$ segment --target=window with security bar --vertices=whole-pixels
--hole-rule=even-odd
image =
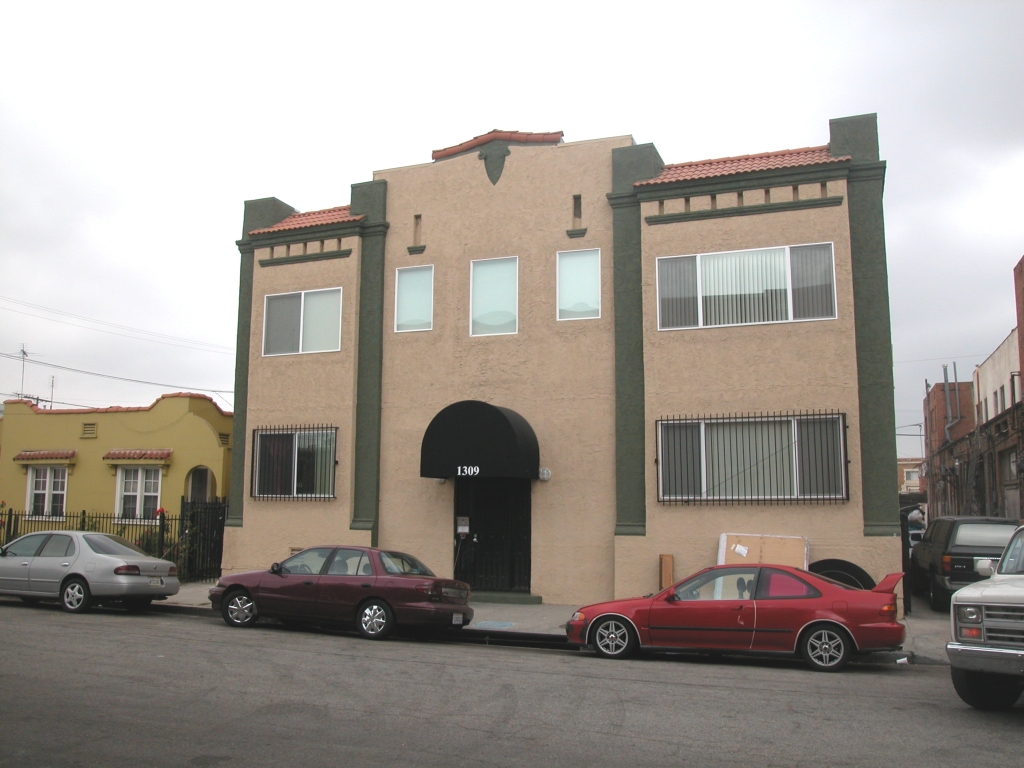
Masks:
[[[735,415],[704,417],[665,417],[657,421],[659,501],[669,503],[833,503],[849,499],[846,455],[845,414],[833,411],[812,411],[751,415]]]
[[[318,424],[314,426],[263,427],[253,430],[252,472],[251,494],[254,498],[271,499],[313,500],[335,497],[335,486],[337,427]]]

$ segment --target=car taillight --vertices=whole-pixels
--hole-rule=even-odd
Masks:
[[[140,567],[136,565],[123,565],[114,569],[114,575],[141,575]]]
[[[453,587],[443,587],[441,591],[444,596],[450,598],[467,599],[469,596],[469,591],[461,588]]]
[[[897,609],[895,602],[893,602],[882,607],[879,613],[881,616],[891,620],[895,620]],[[895,600],[895,595],[893,599]]]
[[[949,555],[944,555],[941,559],[941,568],[944,573],[951,573],[953,568],[952,563],[952,557]]]
[[[177,568],[176,565],[171,565],[168,571],[168,576],[176,576],[177,572]]]
[[[441,588],[439,584],[435,583],[416,584],[415,590],[423,594],[436,596],[441,594]]]

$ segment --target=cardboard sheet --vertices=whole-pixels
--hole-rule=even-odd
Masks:
[[[717,564],[740,564],[773,563],[806,569],[808,565],[809,545],[805,537],[756,534],[722,533],[720,538]]]

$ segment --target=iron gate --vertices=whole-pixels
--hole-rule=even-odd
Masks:
[[[227,499],[215,499],[209,502],[189,501],[182,497],[179,534],[176,546],[178,550],[175,557],[169,557],[178,564],[179,578],[182,583],[215,579],[221,575],[221,562],[227,505]]]

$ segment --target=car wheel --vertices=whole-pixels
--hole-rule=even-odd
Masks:
[[[852,640],[844,630],[832,625],[826,626],[819,625],[808,629],[804,634],[800,643],[801,654],[810,667],[817,671],[835,672],[843,668],[848,661],[853,649]]]
[[[227,594],[222,602],[222,616],[227,626],[245,628],[250,627],[258,621],[258,609],[252,597],[245,591],[240,590]]]
[[[393,613],[389,605],[381,600],[370,600],[360,608],[358,618],[358,629],[363,636],[369,639],[382,640],[389,636],[394,629],[395,621]]]
[[[61,606],[65,611],[75,613],[82,613],[87,611],[91,604],[91,594],[88,585],[83,579],[77,578],[72,578],[65,583],[62,589],[61,596]]]
[[[942,612],[949,612],[950,595],[937,583],[937,577],[930,576],[928,582],[929,605],[933,611]]]
[[[950,668],[953,685],[959,697],[969,706],[986,711],[999,711],[1011,709],[1024,691],[1024,678],[1015,676],[980,672],[956,668]]]
[[[595,651],[600,657],[618,659],[627,658],[635,652],[638,641],[629,624],[626,620],[616,617],[607,617],[598,621],[592,630],[591,641]]]
[[[129,613],[138,614],[145,612],[150,606],[152,602],[152,598],[133,598],[122,601],[125,608]]]

